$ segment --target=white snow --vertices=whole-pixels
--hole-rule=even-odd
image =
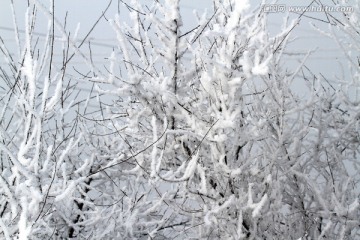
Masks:
[[[227,31],[229,31],[238,26],[240,18],[242,13],[250,7],[250,5],[249,0],[244,0],[240,1],[234,1],[235,6],[234,9],[233,13],[231,14],[227,24],[226,27]]]
[[[167,6],[165,14],[165,19],[170,22],[170,21],[177,20],[177,21],[181,19],[180,17],[179,4],[179,0],[165,0]],[[181,24],[180,21],[178,24],[182,25]]]
[[[216,218],[213,216],[216,214],[218,214],[225,209],[234,203],[236,198],[235,197],[234,195],[231,195],[223,204],[219,205],[215,205],[212,210],[205,211],[203,212],[207,212],[204,218],[204,221],[206,225],[210,225],[213,223],[211,222],[216,222]]]
[[[196,169],[197,165],[197,161],[199,156],[199,150],[192,158],[188,164],[185,170],[185,172],[182,178],[182,179],[186,179],[191,177],[194,173]]]
[[[107,81],[107,82],[111,84],[114,82],[114,77],[115,73],[114,71],[116,60],[115,52],[114,51],[110,54],[112,55],[109,57],[110,64],[109,71],[109,75]]]
[[[28,240],[28,236],[30,232],[31,228],[31,226],[27,226],[28,208],[27,199],[24,195],[20,200],[21,202],[21,206],[22,210],[20,216],[19,223],[18,221],[19,233],[19,240]]]
[[[200,187],[201,185],[200,191],[201,193],[206,194],[207,194],[207,184],[206,179],[205,172],[201,165],[199,163],[197,166],[197,172],[198,172],[200,176],[201,182]]]
[[[58,202],[63,200],[67,198],[70,199],[71,199],[71,196],[75,189],[76,185],[76,181],[72,181],[62,193],[55,197],[55,202]]]
[[[266,59],[261,62],[260,55],[259,51],[257,49],[255,52],[255,56],[254,65],[252,69],[252,73],[255,75],[265,75],[267,74],[269,70],[268,65],[269,61],[272,59],[272,55],[268,56],[267,59]]]
[[[57,84],[52,98],[47,102],[45,110],[48,111],[54,110],[54,108],[56,104],[60,99],[62,92],[62,80],[61,76],[60,78],[57,79],[56,75],[55,80],[56,78],[57,80]]]
[[[261,202],[257,202],[259,203],[253,205],[254,208],[252,213],[252,217],[254,217],[254,218],[260,215],[260,212],[262,208],[266,202],[268,198],[267,194],[265,194],[260,201]]]

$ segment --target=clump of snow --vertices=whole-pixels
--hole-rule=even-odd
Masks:
[[[245,0],[241,1],[235,1],[235,5],[234,10],[229,19],[226,27],[227,31],[229,31],[238,26],[240,18],[242,13],[250,7],[250,5],[249,0]]]
[[[75,171],[75,173],[80,173],[93,165],[94,154],[93,153],[90,159],[88,158],[86,158],[82,166]]]
[[[63,192],[64,193],[62,193],[57,196],[56,195],[55,202],[56,202],[64,200],[65,198],[69,198],[71,196],[75,189],[76,185],[75,181],[72,181],[68,186]]]
[[[261,62],[260,55],[259,51],[257,49],[255,52],[255,56],[254,65],[252,69],[252,73],[256,75],[263,75],[267,74],[269,70],[268,66],[269,62],[272,58],[272,55],[269,55],[266,59]]]
[[[267,194],[265,194],[262,198],[259,203],[255,204],[254,203],[254,208],[252,213],[252,217],[254,218],[258,216],[259,216],[261,210],[266,202],[268,198]]]
[[[204,221],[206,225],[211,225],[214,221],[216,224],[216,219],[214,216],[215,214],[219,214],[222,211],[227,208],[231,205],[234,204],[235,200],[236,199],[234,195],[231,195],[224,203],[218,206],[214,206],[214,208],[208,211],[207,212],[204,218]],[[204,208],[204,212],[206,212],[205,210]]]
[[[116,59],[115,53],[114,50],[111,54],[110,59],[109,57],[110,64],[109,71],[109,75],[107,81],[108,83],[112,84],[114,81],[114,76],[115,72],[114,71]]]
[[[24,196],[20,198],[22,210],[18,224],[19,230],[19,240],[27,240],[31,229],[31,226],[28,226],[27,223],[28,211],[28,207],[27,198]]]
[[[201,165],[199,163],[197,166],[197,172],[199,173],[201,181],[201,187],[200,192],[204,194],[207,194],[207,186],[205,172]]]
[[[212,84],[212,79],[210,75],[205,71],[205,73],[204,71],[201,77],[201,83],[203,87],[210,96],[214,97],[216,94],[214,88]]]
[[[266,64],[262,63],[260,64],[256,64],[252,69],[252,73],[255,75],[264,75],[268,73],[268,66]]]
[[[53,110],[53,109],[55,105],[59,100],[61,96],[62,92],[62,87],[63,81],[62,83],[62,78],[59,78],[53,96],[46,105],[46,109],[44,110],[48,111]],[[55,78],[56,80],[56,77]]]
[[[243,56],[239,61],[239,63],[242,67],[244,73],[247,78],[250,78],[252,75],[252,68],[253,64],[250,57],[250,52],[248,51],[244,51]]]
[[[171,21],[175,20],[178,21],[182,18],[180,17],[179,4],[179,0],[166,0],[166,4],[168,8],[168,9],[165,13],[165,18],[167,21]],[[178,24],[182,24],[180,21]]]
[[[183,180],[184,179],[190,178],[193,175],[195,171],[197,166],[197,162],[199,155],[199,150],[196,155],[194,155],[188,164],[185,170],[185,172],[183,176]]]

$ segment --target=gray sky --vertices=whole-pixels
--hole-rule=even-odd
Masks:
[[[336,61],[344,61],[344,57],[336,44],[332,41],[322,36],[310,28],[309,21],[326,30],[327,25],[318,20],[303,17],[302,21],[294,30],[292,34],[299,39],[288,45],[301,52],[304,52],[311,49],[313,50],[317,49],[316,53],[312,54],[307,63],[316,73],[320,72],[329,78],[334,79],[334,75],[340,73],[339,65]],[[75,31],[78,23],[80,23],[79,38],[83,37],[87,32],[108,4],[108,1],[90,0],[63,0],[59,1],[55,1],[56,15],[59,21],[63,23],[67,11],[68,11],[67,28],[73,35]],[[115,35],[108,23],[104,20],[101,21],[91,36],[94,47],[93,53],[97,63],[103,63],[107,60],[103,59],[109,56],[112,46],[116,45]],[[15,47],[12,33],[13,23],[10,5],[10,0],[0,0],[1,5],[0,10],[0,35],[6,42],[10,48]],[[200,12],[207,8],[211,10],[211,6],[212,0],[182,0],[181,7],[184,18],[184,29],[190,29],[196,26],[193,17],[193,11],[196,10]],[[269,14],[269,23],[270,31],[274,33],[278,32],[282,23],[283,18],[289,13],[290,18],[297,18],[298,14],[290,13],[286,9],[285,12],[273,13]],[[24,25],[25,1],[14,1],[17,20],[19,24],[19,29],[23,31]],[[39,19],[36,31],[39,35],[40,39],[46,28],[47,20],[39,13]],[[307,6],[312,0],[292,0],[290,6],[289,1],[279,1],[279,4],[286,3],[286,7],[293,6]],[[110,9],[106,15],[109,18],[113,18],[118,9],[117,1],[113,1]],[[307,16],[316,18],[326,20],[326,15],[322,12],[317,13],[306,13]],[[299,56],[288,56],[289,67],[296,66]],[[120,12],[121,17],[126,20],[127,10],[121,5]],[[331,0],[323,0],[323,4],[331,5]],[[261,1],[250,1],[254,6]],[[48,0],[41,0],[44,4],[48,4]],[[152,0],[142,0],[142,2],[152,2]],[[349,7],[354,2],[349,0]],[[1,58],[0,63],[5,62]]]

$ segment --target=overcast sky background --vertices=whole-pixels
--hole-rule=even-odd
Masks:
[[[315,73],[321,73],[330,80],[336,81],[336,76],[341,77],[341,66],[338,62],[344,62],[345,58],[338,46],[333,41],[322,36],[317,32],[311,28],[309,23],[312,22],[324,30],[328,29],[327,24],[321,22],[305,16],[326,20],[326,15],[322,12],[317,13],[306,13],[303,17],[299,25],[293,31],[292,36],[298,39],[289,45],[292,49],[305,53],[309,50],[317,50],[308,60],[306,65],[312,69]],[[55,11],[57,19],[64,24],[65,15],[68,11],[67,25],[67,29],[73,34],[79,22],[80,24],[79,38],[82,39],[109,3],[109,1],[89,0],[59,0],[55,2]],[[107,62],[106,58],[110,55],[112,48],[116,47],[116,41],[115,34],[107,22],[103,18],[99,24],[91,35],[91,39],[93,46],[94,61],[98,64],[104,64]],[[10,50],[14,50],[15,44],[13,30],[14,26],[10,4],[10,0],[0,0],[0,35],[4,40]],[[212,0],[182,0],[180,4],[182,13],[184,18],[184,32],[196,26],[193,15],[194,10],[201,13],[208,8],[209,16],[212,11]],[[286,12],[272,13],[269,14],[269,29],[271,33],[279,32],[284,17],[288,14],[290,18],[297,18],[298,14]],[[24,15],[26,8],[26,1],[15,1],[16,18],[19,26],[19,30],[24,30]],[[39,14],[39,23],[35,31],[42,41],[46,30],[47,21],[44,17]],[[292,0],[290,4],[289,1],[278,1],[289,6],[307,6],[313,0]],[[113,1],[109,10],[105,16],[113,19],[118,10],[118,1]],[[286,56],[290,68],[297,65],[300,58],[299,56]],[[123,20],[127,20],[128,11],[121,4],[120,9],[120,14]],[[251,1],[252,8],[259,6],[260,0]],[[321,2],[325,5],[332,5],[331,0],[325,0]],[[41,0],[44,4],[48,5],[48,0]],[[150,4],[153,0],[141,0]],[[0,64],[4,64],[4,59],[0,59]],[[84,64],[81,60],[78,65]],[[349,7],[352,1],[349,0]]]

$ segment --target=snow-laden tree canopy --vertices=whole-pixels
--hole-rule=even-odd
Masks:
[[[305,65],[308,55],[293,69],[288,68],[284,59],[285,52],[296,51],[288,46],[292,31],[301,19],[301,15],[294,21],[285,23],[276,34],[270,34],[267,25],[267,14],[247,1],[213,0],[213,10],[195,17],[199,20],[192,29],[185,30],[180,9],[180,0],[154,1],[145,5],[137,1],[120,1],[129,8],[130,23],[122,23],[119,16],[105,17],[106,11],[100,16],[108,21],[117,39],[117,48],[108,54],[108,66],[97,66],[92,61],[91,54],[81,48],[84,41],[79,45],[54,14],[54,2],[47,9],[40,1],[32,0],[26,13],[25,42],[19,41],[21,33],[16,32],[17,54],[12,54],[0,37],[0,50],[8,66],[1,66],[0,115],[0,238],[9,239],[296,239],[357,239],[360,233],[359,199],[360,101],[347,90],[359,87],[359,9],[335,20],[340,23],[318,31],[340,44],[349,61],[344,70],[352,77],[335,83],[321,78]],[[45,15],[49,20],[46,43],[40,47],[33,35],[37,14]],[[89,74],[71,73],[71,61],[75,55],[87,64]],[[63,50],[62,65],[55,64],[54,48]],[[78,86],[81,82],[92,86],[90,92],[82,93]],[[54,33],[62,35],[61,44],[54,40]],[[339,40],[339,32],[348,36],[348,41]],[[300,91],[294,88],[294,81],[304,88]]]

